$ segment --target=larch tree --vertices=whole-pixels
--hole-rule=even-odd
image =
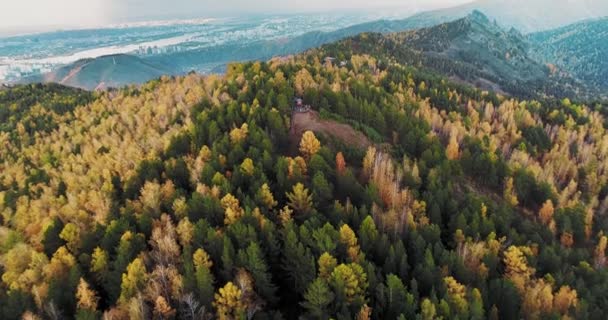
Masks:
[[[300,152],[305,159],[309,159],[318,152],[321,147],[321,144],[312,131],[306,131],[303,135],[300,142],[299,149]]]
[[[450,160],[456,160],[460,158],[460,148],[457,140],[455,136],[453,135],[452,135],[446,148],[446,155],[449,161]]]
[[[554,211],[554,207],[553,203],[549,198],[543,205],[539,211],[539,217],[541,221],[544,225],[549,225],[553,218]]]
[[[336,166],[336,172],[340,175],[344,175],[346,171],[346,163],[343,155],[342,152],[338,152],[336,155],[336,160],[335,158]]]
[[[293,186],[292,193],[287,193],[286,195],[288,199],[288,203],[291,208],[296,212],[300,214],[307,214],[311,210],[312,206],[312,202],[313,198],[308,189],[305,188],[303,184],[299,183]]]
[[[143,290],[147,282],[148,277],[145,265],[141,258],[137,258],[128,265],[126,272],[122,276],[120,300],[126,303],[132,298]]]
[[[332,303],[334,299],[334,295],[325,281],[321,278],[317,278],[310,284],[304,296],[304,302],[301,303],[302,307],[306,309],[309,315],[315,318],[326,318],[329,313],[328,307]]]
[[[220,320],[229,320],[238,319],[244,316],[245,309],[245,305],[242,300],[242,291],[236,286],[232,282],[228,282],[225,286],[219,289],[218,293],[215,294],[215,300],[213,304],[217,312],[217,315]]]

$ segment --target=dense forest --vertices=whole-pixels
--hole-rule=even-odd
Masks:
[[[0,91],[0,319],[365,319],[604,319],[608,309],[608,274],[606,256],[608,221],[608,125],[601,105],[577,103],[570,100],[521,100],[460,84],[384,55],[365,55],[365,34],[358,45],[333,44],[292,57],[229,65],[225,75],[166,77],[142,85],[92,94],[57,86],[28,85]],[[368,149],[322,132],[306,131],[301,137],[290,130],[292,98],[301,96],[322,118],[354,127],[374,142]]]

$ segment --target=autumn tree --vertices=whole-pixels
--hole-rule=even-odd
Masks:
[[[148,277],[147,273],[146,268],[141,258],[137,258],[128,265],[126,272],[122,276],[120,300],[121,301],[126,303],[127,302],[138,293],[142,291],[145,286]]]
[[[321,146],[320,142],[312,131],[305,131],[301,139],[299,148],[300,152],[304,158],[309,159],[318,152]]]
[[[504,253],[503,261],[505,265],[506,270],[505,271],[506,276],[510,279],[521,292],[523,292],[527,283],[528,283],[533,272],[527,265],[527,261],[522,251],[518,247],[514,246],[510,246]]]
[[[244,316],[245,306],[241,299],[242,297],[242,291],[236,286],[232,282],[228,282],[225,286],[219,289],[218,293],[215,294],[215,300],[213,304],[217,312],[218,318],[222,320],[227,320],[238,319]]]
[[[278,203],[275,199],[267,183],[264,183],[258,191],[257,195],[256,196],[258,203],[259,203],[268,209],[273,209]]]
[[[298,213],[302,214],[306,214],[311,210],[312,206],[312,196],[309,192],[304,186],[303,184],[299,183],[293,186],[292,193],[287,193],[286,195],[288,199],[288,203],[291,208]]]
[[[456,160],[460,158],[460,150],[458,141],[457,141],[455,136],[451,136],[448,144],[446,148],[446,155],[449,160]]]
[[[336,172],[340,175],[341,175],[345,174],[346,168],[346,163],[343,155],[342,152],[338,152],[336,155],[335,161],[336,163]]]
[[[553,203],[549,198],[543,205],[539,211],[539,217],[542,223],[548,226],[552,220],[553,219],[554,209]]]

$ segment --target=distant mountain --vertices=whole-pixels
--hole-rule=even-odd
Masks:
[[[402,21],[406,27],[414,21],[429,24],[436,24],[450,21],[464,17],[474,10],[478,10],[482,12],[492,20],[497,20],[500,25],[509,28],[513,27],[525,33],[529,33],[556,28],[587,19],[608,16],[608,1],[604,0],[479,0],[467,4],[455,7],[425,12],[420,13]]]
[[[365,34],[344,41],[336,46],[351,46],[363,53],[378,54],[397,59],[400,63],[415,66],[421,66],[447,76],[456,81],[469,83],[481,88],[523,97],[562,96],[574,96],[583,94],[584,90],[574,79],[559,73],[534,59],[529,53],[531,49],[529,41],[515,29],[504,30],[478,10],[465,17],[451,22],[428,28],[384,35],[380,34]]]
[[[608,18],[586,21],[549,31],[532,34],[528,38],[535,44],[534,53],[538,59],[555,65],[569,72],[574,76],[592,85],[604,90],[608,89]]]
[[[131,84],[143,83],[152,79],[157,78],[163,75],[172,74],[173,70],[161,64],[150,62],[136,56],[120,54],[118,55],[110,55],[92,59],[84,59],[58,69],[50,73],[44,75],[37,80],[43,82],[52,82],[78,88],[90,90],[99,89],[103,89],[111,87],[120,87]]]

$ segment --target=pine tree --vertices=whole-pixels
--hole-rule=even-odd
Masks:
[[[265,300],[271,304],[276,303],[276,287],[272,282],[272,277],[269,271],[269,269],[263,257],[263,254],[258,244],[253,242],[244,250],[239,251],[238,258],[241,265],[250,272],[255,282],[256,289]]]
[[[301,303],[302,307],[306,309],[308,313],[312,318],[319,319],[326,319],[329,315],[329,308],[334,299],[334,295],[325,281],[320,278],[316,278],[309,286],[304,295],[304,302]]]
[[[299,241],[295,232],[292,226],[285,229],[282,265],[283,271],[285,271],[290,282],[296,292],[303,294],[304,292],[315,277],[316,273],[314,256],[311,254],[310,250]]]

